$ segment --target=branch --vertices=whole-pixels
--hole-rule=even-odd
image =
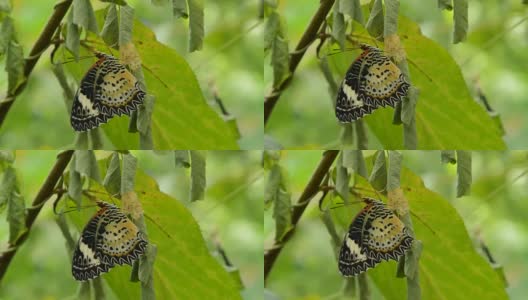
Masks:
[[[73,0],[65,0],[55,5],[53,14],[48,21],[46,26],[35,43],[25,63],[24,72],[25,81],[17,89],[12,95],[7,95],[6,99],[7,101],[0,104],[0,127],[1,127],[12,105],[15,101],[17,96],[23,91],[27,83],[27,79],[44,51],[46,50],[51,43],[52,38],[69,8]]]
[[[321,0],[320,6],[310,22],[294,51],[291,55],[289,66],[289,70],[291,74],[280,86],[273,88],[269,95],[265,97],[264,110],[264,124],[266,125],[275,105],[282,93],[289,84],[298,65],[310,45],[317,37],[318,32],[326,17],[335,1],[336,0]]]
[[[25,220],[26,230],[16,241],[14,245],[8,244],[8,250],[4,251],[0,256],[0,282],[5,274],[10,263],[16,253],[17,249],[23,244],[29,235],[30,230],[43,205],[54,193],[54,189],[71,159],[74,152],[72,149],[59,154],[58,158],[56,162],[32,203],[32,207],[28,209]]]
[[[296,204],[293,208],[291,224],[292,225],[292,229],[286,233],[280,241],[276,241],[272,247],[265,251],[264,258],[264,278],[266,279],[283,247],[288,240],[292,237],[295,231],[296,225],[310,201],[319,190],[321,183],[328,172],[330,167],[333,163],[339,152],[338,150],[330,150],[325,152],[317,168],[312,175],[312,176],[298,200]]]

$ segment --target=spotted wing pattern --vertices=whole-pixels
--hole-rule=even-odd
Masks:
[[[107,272],[116,265],[120,265],[127,264],[131,265],[144,253],[147,246],[147,242],[139,230],[117,206],[104,202],[100,201],[97,203],[100,208],[84,228],[73,255],[72,272],[74,278],[79,281],[84,281],[96,278],[101,274]]]
[[[396,260],[406,252],[412,245],[413,239],[408,233],[407,229],[404,225],[393,212],[389,210],[383,202],[370,198],[364,198],[366,206],[354,219],[348,231],[345,235],[339,256],[339,269],[343,276],[355,276],[374,266],[384,260],[388,261],[390,259]]]
[[[399,68],[379,49],[362,43],[360,47],[363,51],[350,67],[347,72],[337,94],[335,114],[338,120],[343,123],[351,122],[361,118],[379,107],[384,107],[388,105],[394,107],[407,93],[410,86],[406,81]]]
[[[141,88],[138,81],[124,65],[120,64],[118,59],[110,55],[99,52],[95,52],[98,60],[88,71],[82,80],[74,98],[71,114],[71,125],[77,131],[86,131],[97,127],[101,124],[106,122],[115,115],[130,115],[133,111],[137,110],[138,106],[143,103],[145,93]]]

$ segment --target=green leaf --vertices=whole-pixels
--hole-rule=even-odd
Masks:
[[[106,160],[107,166],[106,174],[104,179],[103,184],[107,191],[112,195],[119,195],[121,190],[121,172],[119,155],[117,152],[113,152],[110,157]]]
[[[9,204],[13,195],[17,190],[17,185],[16,174],[15,169],[10,166],[9,165],[4,172],[0,186],[0,213],[4,211],[5,207]]]
[[[369,18],[365,26],[370,35],[378,39],[383,36],[384,26],[384,18],[383,11],[382,0],[375,0],[372,8],[370,12]]]
[[[359,174],[365,178],[367,178],[368,174],[365,161],[361,150],[343,150],[343,165],[347,168],[351,169],[358,174]]]
[[[262,153],[262,165],[264,170],[271,170],[271,168],[279,162],[281,157],[281,152],[277,150],[264,150]]]
[[[10,41],[14,39],[15,37],[15,33],[13,20],[11,17],[7,16],[3,18],[0,31],[0,57],[6,53],[9,46]]]
[[[385,191],[387,186],[387,168],[385,154],[384,150],[377,150],[374,156],[375,161],[369,179],[370,184],[378,191]]]
[[[352,19],[361,24],[364,24],[360,1],[358,0],[338,0],[339,8],[339,12],[343,14],[349,15]]]
[[[191,168],[191,180],[190,201],[202,200],[204,198],[206,183],[206,151],[190,150]]]
[[[144,209],[148,228],[149,243],[156,245],[159,250],[157,254],[153,272],[155,274],[153,284],[158,299],[204,299],[217,300],[231,299],[236,300],[241,298],[237,285],[226,271],[209,252],[198,224],[189,210],[177,199],[171,197],[159,190],[158,183],[141,170],[137,170],[135,176],[135,190]],[[117,299],[140,299],[140,285],[130,283],[129,278],[131,268],[127,266],[113,268],[109,273],[102,275],[109,288]],[[77,213],[69,214],[71,218],[75,218],[75,224],[80,231],[86,223],[94,214],[94,210],[87,209]],[[107,194],[102,186],[92,181],[92,189],[103,196]],[[103,198],[103,200],[112,202],[113,200]],[[104,165],[104,160],[99,162]]]
[[[241,277],[240,271],[238,268],[232,267],[226,267],[226,270],[229,274],[234,282],[236,282],[237,286],[240,289],[238,290],[242,290],[244,289],[244,285],[243,281]]]
[[[191,52],[202,49],[204,33],[204,9],[203,0],[188,0],[189,12],[189,24],[190,32],[189,51]]]
[[[188,168],[191,166],[190,161],[189,150],[174,150],[175,162],[175,166],[178,168],[182,167],[187,168]]]
[[[483,300],[508,299],[503,282],[500,277],[480,254],[476,252],[472,241],[468,234],[463,221],[453,206],[439,194],[426,188],[423,181],[415,174],[406,168],[402,168],[401,177],[401,185],[409,204],[412,213],[415,235],[423,244],[423,249],[419,262],[419,278],[422,295],[422,299],[446,299],[455,300],[478,299]],[[385,299],[390,300],[407,299],[405,281],[395,278],[396,262],[383,262],[367,273]],[[357,175],[357,187],[370,189],[368,183]]]
[[[12,150],[0,150],[0,173],[2,172],[12,164],[15,160],[15,152]],[[1,208],[0,211],[1,213]]]
[[[361,119],[354,121],[354,127],[356,131],[357,141],[357,149],[361,150],[365,150],[369,148],[368,145],[368,139],[364,121]]]
[[[162,6],[166,4],[167,2],[167,0],[151,0],[151,3],[157,6]]]
[[[122,161],[123,167],[121,179],[121,195],[122,195],[128,192],[134,191],[135,183],[135,178],[137,166],[137,159],[131,154],[128,153],[123,155]]]
[[[265,53],[271,50],[273,46],[273,44],[275,40],[278,36],[281,36],[280,31],[281,33],[280,17],[278,13],[274,11],[267,17],[264,33],[264,49]]]
[[[104,24],[102,29],[100,35],[107,45],[117,45],[119,40],[120,33],[119,30],[119,22],[117,12],[116,5],[113,4],[108,6],[106,13]]]
[[[337,193],[343,200],[345,204],[349,203],[349,197],[350,191],[349,187],[351,175],[348,171],[347,167],[343,166],[343,156],[346,151],[342,151],[340,154],[336,163],[336,169],[335,190]]]
[[[156,102],[152,116],[152,126],[153,148],[158,150],[191,149],[235,149],[239,148],[231,130],[218,114],[209,106],[205,100],[195,75],[185,60],[174,50],[158,42],[150,29],[138,21],[134,23],[133,41],[140,54],[145,72],[145,79],[150,93],[156,96]],[[118,149],[139,149],[138,134],[128,133],[128,116],[122,117],[115,117],[108,123],[101,126],[114,147]],[[89,60],[82,60],[77,64],[70,64],[66,66],[75,76],[78,82],[94,62]],[[98,11],[97,15],[102,25],[104,15],[104,11]],[[102,45],[100,51],[108,51],[107,47]],[[90,35],[91,39],[97,40],[95,36]],[[173,108],[176,103],[179,109]]]
[[[12,9],[11,2],[10,0],[0,0],[0,12],[10,13]]]
[[[454,2],[453,19],[454,17],[454,32],[453,43],[455,44],[465,40],[467,36],[468,24],[468,4],[467,0],[453,0]]]
[[[454,0],[437,0],[438,2],[438,7],[441,9],[452,10],[453,8],[452,1]]]
[[[126,1],[124,0],[99,0],[102,2],[106,2],[113,3],[124,6],[127,5]]]
[[[24,71],[24,67],[25,61],[23,55],[23,51],[22,46],[13,39],[9,42],[7,51],[6,60],[6,64],[5,69],[8,74],[8,95],[12,95],[17,89],[25,80]]]
[[[84,300],[90,300],[92,299],[91,294],[91,289],[90,282],[81,282],[79,286],[79,289],[77,295],[77,299]]]
[[[96,158],[93,150],[75,150],[75,170],[81,174],[85,175],[90,178],[94,179],[95,181],[100,182],[101,180]]]
[[[340,2],[338,2],[334,4],[332,19],[332,37],[338,44],[342,51],[345,48],[346,30],[347,25],[345,21],[344,16],[340,11],[339,6]]]
[[[24,199],[20,194],[18,190],[18,185],[16,182],[16,175],[14,175],[15,170],[9,167],[8,172],[13,174],[15,178],[15,184],[14,189],[10,192],[10,196],[6,199],[8,200],[7,220],[9,224],[9,243],[14,244],[19,237],[26,231],[25,218],[26,215]],[[8,174],[7,171],[4,176]]]
[[[398,28],[399,6],[399,0],[386,0],[384,1],[385,5],[385,9],[384,28],[384,38],[393,34],[397,34]]]
[[[351,122],[347,124],[342,124],[341,127],[340,138],[340,142],[344,149],[351,149],[354,144],[354,126]]]
[[[76,164],[75,154],[69,165],[68,191],[68,196],[76,202],[77,208],[79,211],[82,203],[82,187],[81,174],[77,171]]]
[[[184,18],[188,18],[189,15],[188,12],[186,0],[172,0],[173,12],[173,16],[177,18],[183,17]]]
[[[79,26],[84,28],[89,31],[96,33],[98,32],[97,22],[93,8],[91,4],[90,0],[73,0],[73,23]]]
[[[456,150],[457,156],[457,197],[459,197],[470,194],[472,179],[472,156],[471,151]]]
[[[157,246],[153,244],[150,244],[147,250],[145,255],[140,258],[139,267],[139,278],[141,281],[142,299],[146,300],[149,299],[156,299],[155,294],[155,290],[153,284],[154,277],[153,274],[155,259],[158,253]]]
[[[276,241],[280,241],[284,236],[287,233],[292,229],[291,220],[291,194],[279,188],[276,200],[274,203],[273,217],[275,220],[276,225],[275,238]]]
[[[265,206],[267,207],[273,203],[277,202],[279,192],[281,188],[282,178],[281,168],[279,164],[272,164],[271,168],[267,178],[265,187],[264,198]]]
[[[500,130],[484,109],[474,101],[467,87],[459,67],[449,53],[440,45],[422,35],[417,24],[406,18],[400,16],[398,23],[400,36],[407,55],[413,85],[420,90],[420,98],[425,100],[419,102],[416,107],[416,122],[417,138],[420,149],[481,149],[492,150],[505,149],[505,144]],[[390,125],[393,108],[383,108],[364,118],[370,130],[377,138],[385,149],[404,149],[402,127]],[[335,61],[329,65],[350,65],[351,58],[346,55],[329,57]],[[358,29],[356,34],[368,34]],[[485,132],[486,138],[481,138]],[[346,72],[344,67],[341,72]]]
[[[453,150],[444,150],[442,151],[441,152],[441,162],[444,163],[456,164],[455,151]]]
[[[273,68],[273,87],[277,87],[281,85],[291,74],[289,67],[289,58],[288,41],[280,37],[276,37],[272,45],[271,64]]]
[[[119,15],[119,46],[122,46],[132,42],[133,37],[134,17],[134,9],[129,6],[124,6],[120,8]]]
[[[73,22],[73,10],[70,10],[70,11],[67,18],[66,29],[65,46],[74,56],[77,61],[79,58],[80,34],[80,28],[74,23]]]
[[[389,151],[388,155],[389,161],[388,173],[387,184],[387,191],[391,191],[396,189],[400,187],[400,176],[403,157],[402,154],[396,151]]]

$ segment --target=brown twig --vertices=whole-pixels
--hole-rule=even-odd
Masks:
[[[265,97],[264,110],[264,124],[266,125],[275,105],[279,99],[282,93],[289,84],[298,65],[311,43],[317,39],[319,29],[325,20],[327,15],[335,1],[336,0],[321,0],[319,8],[313,17],[300,40],[291,56],[289,66],[289,70],[292,75],[277,87],[273,88],[271,92]]]
[[[54,12],[34,45],[29,55],[25,62],[24,71],[25,82],[18,87],[12,95],[7,95],[6,99],[7,101],[0,104],[0,127],[1,127],[11,107],[15,101],[17,96],[24,90],[28,78],[43,52],[48,48],[56,31],[69,8],[73,0],[65,0],[55,5]]]
[[[32,203],[32,207],[27,209],[27,214],[25,219],[26,231],[16,240],[14,244],[8,244],[8,249],[0,254],[0,282],[5,274],[10,263],[19,248],[25,241],[29,235],[31,228],[43,205],[54,193],[55,188],[65,169],[71,159],[74,152],[72,149],[59,154],[56,162]]]
[[[291,219],[292,229],[284,235],[280,241],[276,241],[273,246],[265,251],[264,258],[264,275],[265,281],[286,242],[292,237],[295,231],[296,225],[313,196],[319,192],[321,184],[329,169],[338,155],[339,150],[330,150],[325,152],[319,164],[305,188],[303,192],[297,201],[296,205],[294,205]]]

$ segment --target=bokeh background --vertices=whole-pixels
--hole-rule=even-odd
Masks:
[[[473,152],[473,183],[470,196],[456,198],[456,187],[457,177],[455,165],[441,163],[439,151],[403,151],[403,165],[422,178],[427,188],[442,195],[458,212],[463,220],[470,236],[477,246],[479,237],[488,247],[493,257],[503,268],[508,283],[507,292],[512,299],[525,299],[528,292],[528,222],[526,217],[528,210],[528,151],[494,152]],[[321,213],[317,204],[319,196],[315,196],[300,219],[294,236],[285,246],[267,279],[267,289],[284,299],[350,299],[342,296],[342,290],[345,281],[338,270],[330,236],[321,219]],[[287,171],[288,187],[292,194],[292,201],[296,201],[302,192],[322,156],[322,151],[317,150],[303,151],[282,151],[281,166]],[[273,243],[275,225],[271,209],[264,214],[265,246],[269,247]],[[372,299],[383,299],[382,294],[371,284]],[[365,158],[371,156],[375,151],[364,151]],[[357,211],[363,205],[358,204]]]
[[[136,16],[154,31],[158,40],[174,49],[187,60],[197,77],[205,97],[218,113],[219,111],[212,97],[212,86],[216,89],[228,112],[236,118],[242,137],[239,141],[241,149],[261,149],[263,128],[262,105],[263,83],[262,63],[263,59],[263,22],[258,17],[258,1],[223,0],[219,1],[205,0],[205,34],[203,50],[188,54],[188,20],[174,19],[172,15],[172,2],[167,0],[165,6],[154,6],[150,0],[128,0],[127,3],[135,9]],[[50,57],[51,48],[43,54],[31,76],[27,88],[18,98],[0,130],[0,148],[17,149],[51,149],[64,148],[74,141],[75,135],[69,123],[69,116],[63,100],[63,93],[51,70]],[[14,19],[19,41],[24,46],[24,54],[27,55],[50,16],[57,1],[53,0],[32,1],[24,0],[14,0],[11,15]],[[4,91],[7,84],[6,72],[0,72],[0,85]],[[104,8],[108,5],[100,1],[91,1],[95,10]],[[5,64],[2,60],[0,66],[3,70]],[[179,109],[176,102],[173,109]]]
[[[400,14],[416,22],[424,35],[433,40],[449,51],[460,67],[465,78],[470,92],[476,97],[477,86],[481,89],[491,106],[501,117],[506,133],[504,139],[509,149],[526,149],[528,142],[524,137],[528,136],[528,123],[525,116],[528,112],[528,73],[526,69],[528,58],[528,6],[525,1],[513,0],[496,1],[492,0],[468,1],[469,9],[469,24],[467,40],[456,45],[452,44],[453,26],[453,12],[438,9],[436,1],[409,0],[400,2]],[[287,149],[296,148],[333,148],[339,144],[339,136],[341,129],[335,118],[332,103],[328,91],[328,85],[320,69],[318,60],[315,53],[316,43],[306,53],[297,69],[291,84],[282,95],[266,127],[266,131]],[[319,5],[319,1],[286,0],[279,2],[278,12],[283,18],[290,50],[292,52]],[[272,72],[267,56],[265,63],[265,88],[267,93],[271,90]],[[369,147],[380,147],[379,143],[373,135],[369,133]],[[362,4],[370,3],[370,0],[361,0]],[[341,66],[343,73],[349,66]]]
[[[131,151],[138,160],[138,167],[156,180],[162,192],[166,193],[183,203],[192,213],[202,232],[203,237],[210,249],[214,250],[214,240],[219,241],[233,265],[239,269],[245,288],[241,293],[244,299],[262,299],[263,283],[262,268],[263,264],[262,249],[263,234],[262,227],[263,195],[264,179],[260,165],[261,151],[209,151],[207,155],[207,186],[205,199],[190,203],[189,169],[174,168],[174,155],[169,151],[154,154],[150,151]],[[76,293],[79,285],[71,275],[71,263],[64,238],[55,221],[56,217],[52,209],[53,197],[44,207],[33,226],[29,238],[22,246],[11,263],[0,288],[0,299],[24,300],[29,299],[76,299]],[[57,151],[17,151],[15,167],[23,196],[28,207],[54,164]],[[6,246],[9,230],[3,213],[0,222],[0,242]],[[110,152],[96,151],[97,158],[105,158]],[[111,294],[107,299],[116,299]],[[178,233],[170,233],[177,238]],[[76,214],[75,210],[68,214]],[[221,257],[217,260],[222,263]]]

